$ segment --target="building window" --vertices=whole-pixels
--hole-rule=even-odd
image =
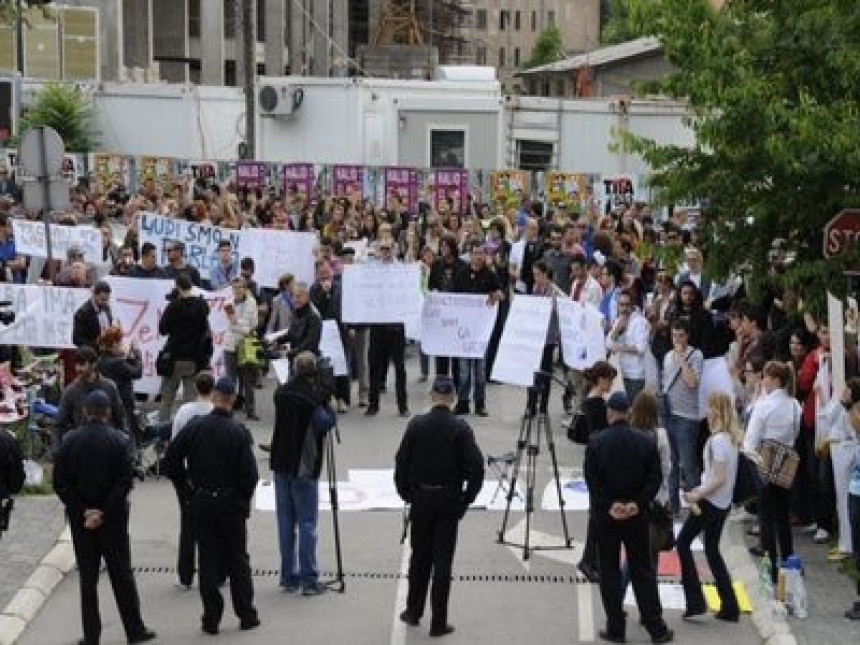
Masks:
[[[531,28],[532,32],[535,32],[537,28],[537,11],[532,11],[531,20]]]
[[[188,34],[189,38],[200,38],[201,10],[200,4],[201,0],[189,0],[188,5]]]
[[[517,156],[519,169],[535,171],[545,171],[551,169],[553,156],[553,143],[525,140],[517,140]]]
[[[461,168],[465,167],[466,134],[464,130],[451,130],[431,129],[430,136],[431,167],[438,167]]]
[[[521,11],[517,10],[515,13],[515,30],[519,31],[521,28]]]
[[[552,11],[548,11],[547,15],[547,19],[548,27],[550,28],[555,27],[555,11],[550,10]]]
[[[499,54],[498,59],[499,57],[498,66],[500,68],[504,68],[506,64],[505,49],[504,47],[500,47],[499,50]]]
[[[501,10],[499,16],[499,31],[505,31],[507,27],[510,22],[510,12],[507,10]]]
[[[514,48],[514,65],[515,67],[519,67],[520,63],[520,48],[516,47],[518,48]]]
[[[479,30],[487,30],[487,9],[478,9],[475,14],[476,18],[476,28]]]
[[[224,6],[224,37],[227,39],[233,39],[236,34],[236,0],[223,0]]]
[[[562,78],[556,81],[556,97],[565,97],[565,82]]]
[[[256,26],[257,32],[256,37],[256,41],[260,43],[265,43],[266,23],[266,0],[257,0],[256,7]]]
[[[487,65],[487,50],[485,46],[481,45],[476,47],[476,65]]]

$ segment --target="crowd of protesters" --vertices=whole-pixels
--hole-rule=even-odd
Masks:
[[[353,405],[353,381],[357,382],[357,404],[368,415],[378,414],[389,363],[394,365],[398,413],[409,416],[406,380],[451,375],[457,391],[456,414],[488,415],[485,395],[510,304],[519,294],[572,299],[601,312],[609,356],[585,372],[566,368],[556,321],[550,325],[540,362],[542,371],[562,370],[568,385],[559,393],[566,413],[584,419],[586,435],[599,433],[607,425],[606,404],[612,392],[623,391],[636,410],[639,396],[653,390],[661,404],[658,435],[668,439],[662,495],[676,518],[685,513],[682,502],[704,506],[704,518],[684,528],[679,545],[689,589],[698,581],[690,575],[689,541],[703,530],[708,558],[728,603],[723,618],[737,618],[716,549],[729,504],[727,498],[740,447],[754,454],[764,441],[775,441],[797,450],[801,463],[789,489],[767,484],[757,498],[758,523],[749,530],[761,538],[753,553],[781,562],[794,553],[794,539],[829,546],[828,561],[839,562],[860,551],[860,459],[856,450],[860,421],[856,309],[848,308],[842,356],[832,356],[828,321],[803,310],[803,294],[781,285],[778,278],[789,258],[782,244],[773,244],[770,287],[756,300],[748,297],[744,275],[709,275],[703,222],[696,211],[679,209],[659,217],[645,204],[631,203],[601,209],[585,200],[575,206],[547,204],[524,194],[519,204],[485,205],[469,199],[463,208],[452,200],[422,206],[412,213],[395,197],[381,210],[354,198],[321,197],[311,203],[295,192],[237,190],[224,183],[183,180],[169,187],[147,180],[134,195],[118,184],[99,189],[73,188],[70,211],[57,216],[59,223],[95,225],[103,230],[105,266],[87,265],[79,249],[71,249],[65,261],[39,262],[16,254],[9,218],[35,216],[16,205],[13,191],[0,199],[0,258],[3,280],[19,283],[40,281],[93,289],[92,311],[76,325],[78,346],[102,350],[102,357],[78,351],[79,381],[96,378],[91,366],[117,381],[116,399],[126,406],[126,414],[113,420],[122,429],[135,424],[128,382],[140,375],[134,347],[123,348],[113,330],[103,275],[174,279],[183,293],[195,287],[234,287],[236,296],[226,356],[229,375],[239,381],[247,419],[257,419],[253,393],[260,375],[242,371],[235,361],[236,342],[252,332],[288,331],[291,352],[319,351],[319,320],[334,319],[339,323],[351,374],[337,381],[337,408],[344,413]],[[420,356],[418,374],[408,375],[404,359],[405,337],[402,325],[347,325],[340,322],[341,273],[353,262],[418,262],[424,290],[483,293],[500,304],[497,322],[484,360]],[[285,274],[275,290],[260,288],[254,281],[254,258],[234,258],[226,242],[215,266],[204,276],[184,258],[182,243],[172,244],[165,266],[158,265],[156,248],[138,244],[137,223],[143,211],[233,229],[252,227],[317,232],[316,282],[306,285]],[[165,319],[160,333],[186,335],[175,343],[175,364],[169,387],[162,387],[162,418],[168,419],[179,379],[191,385],[202,368],[199,330],[190,331],[183,321],[207,316],[189,303],[174,331]],[[707,361],[724,357],[732,385],[730,410],[720,397],[701,410],[699,398]],[[546,413],[551,394],[549,379],[538,380],[528,399],[527,414]],[[849,382],[845,392],[833,391],[833,361],[844,361]],[[601,576],[595,553],[581,565],[590,579]],[[700,613],[702,600],[694,595],[687,613]],[[854,603],[845,616],[860,620],[860,603]]]

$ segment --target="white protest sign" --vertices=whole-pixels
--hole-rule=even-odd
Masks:
[[[342,341],[338,325],[335,320],[324,320],[323,323],[320,344],[320,353],[331,361],[335,376],[348,376],[348,370]]]
[[[403,323],[408,327],[411,321],[420,319],[421,304],[420,281],[420,269],[417,263],[404,264],[400,263],[388,264],[375,263],[371,264],[349,265],[344,267],[342,279],[342,322],[347,323],[383,324]]]
[[[517,295],[513,300],[502,334],[498,351],[492,372],[492,379],[505,383],[530,387],[534,384],[535,373],[539,370],[553,303],[551,298],[536,296]]]
[[[204,278],[209,278],[211,269],[218,261],[217,251],[218,243],[225,240],[230,242],[233,254],[233,261],[238,262],[246,256],[255,259],[255,278],[260,286],[277,288],[278,279],[285,273],[291,273],[299,280],[310,284],[314,278],[314,250],[316,243],[316,234],[264,229],[251,229],[235,230],[201,224],[145,212],[139,215],[139,244],[149,242],[155,245],[160,266],[166,264],[167,251],[171,242],[180,241],[184,243],[186,261],[198,269]]]
[[[704,360],[699,392],[699,416],[701,420],[707,417],[708,403],[711,393],[720,392],[729,395],[734,401],[734,386],[729,370],[728,363],[725,357],[718,357]]]
[[[526,286],[521,277],[522,262],[523,262],[525,250],[525,240],[520,240],[512,244],[509,257],[509,265],[516,267],[517,275],[517,280],[515,286],[516,290],[522,292],[526,291]]]
[[[162,315],[168,304],[165,296],[175,287],[172,280],[141,279],[109,276],[105,279],[111,286],[111,305],[113,313],[123,330],[126,342],[135,340],[140,348],[143,362],[143,377],[135,383],[135,391],[148,394],[158,394],[161,381],[155,370],[155,361],[167,337],[159,336],[158,327]],[[211,366],[216,378],[224,374],[223,354],[228,322],[223,307],[232,300],[232,290],[228,288],[219,292],[199,291],[210,307],[209,321],[213,339],[213,354]]]
[[[590,304],[582,304],[566,298],[557,298],[557,310],[564,363],[572,369],[583,370],[592,367],[597,360],[606,360],[606,348],[603,330],[603,317],[597,308]]]
[[[0,345],[21,345],[50,348],[70,348],[74,346],[72,340],[73,319],[75,311],[92,295],[89,289],[3,283],[0,286],[0,300],[11,302],[10,310],[15,312],[15,321],[7,326],[0,325]]]
[[[845,336],[844,329],[845,323],[843,303],[828,292],[827,298],[828,318],[828,325],[830,333],[830,337],[832,364],[831,371],[832,395],[836,398],[840,397],[845,388],[846,381],[845,358]]]
[[[76,246],[84,253],[84,257],[87,262],[100,265],[105,264],[102,251],[102,234],[100,230],[93,227],[83,226],[68,226],[57,224],[51,224],[50,229],[53,257],[65,260],[69,247]],[[43,222],[18,219],[12,219],[13,233],[17,253],[24,255],[47,258],[46,228]]]
[[[483,359],[495,322],[498,308],[496,304],[488,305],[486,294],[427,293],[422,310],[421,329],[421,347],[424,354],[431,356],[442,356]]]

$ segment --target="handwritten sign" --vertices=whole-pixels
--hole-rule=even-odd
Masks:
[[[331,361],[335,376],[346,376],[349,374],[339,327],[335,320],[324,320],[323,323],[320,344],[320,353]]]
[[[427,293],[422,310],[421,329],[421,348],[424,353],[431,356],[444,356],[483,359],[495,323],[497,312],[497,305],[488,306],[486,294],[477,294]]]
[[[584,304],[560,297],[557,301],[557,310],[564,362],[570,369],[581,370],[589,368],[597,361],[606,359],[606,348],[603,327],[603,317],[597,308],[590,304]]]
[[[76,247],[83,251],[85,260],[90,263],[100,265],[104,264],[102,249],[102,234],[100,230],[93,227],[81,226],[68,226],[57,224],[50,224],[52,251],[55,258],[65,259],[69,248]],[[12,219],[13,232],[16,250],[20,254],[47,258],[46,228],[43,222],[17,219]]]
[[[375,264],[345,265],[342,280],[343,289],[342,300],[343,323],[406,323],[411,319],[420,319],[421,305],[420,282],[420,271],[418,263],[402,264]]]
[[[268,287],[276,287],[281,276],[291,272],[299,282],[313,283],[315,276],[314,264],[315,260],[314,251],[317,244],[316,234],[308,232],[278,231],[267,229],[245,229],[239,232],[239,243],[238,250],[240,257],[252,257],[255,261],[255,277],[259,284]]]
[[[529,387],[533,385],[535,374],[539,369],[551,314],[553,302],[551,298],[536,296],[517,295],[513,300],[502,334],[498,351],[492,372],[492,379],[505,383]]]
[[[15,321],[7,326],[0,326],[0,345],[21,345],[51,348],[73,348],[72,338],[73,318],[75,312],[91,295],[91,291],[87,289],[32,285],[17,285],[3,282],[0,286],[0,299],[12,302],[11,308],[15,313]]]
[[[602,176],[597,192],[602,214],[607,214],[621,206],[631,206],[636,200],[637,176],[630,174],[624,174],[622,175],[606,175]]]

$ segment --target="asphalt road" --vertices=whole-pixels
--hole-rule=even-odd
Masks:
[[[396,619],[405,599],[408,553],[400,543],[401,515],[399,511],[342,511],[339,515],[345,576],[345,593],[332,592],[308,599],[279,590],[277,571],[279,560],[274,512],[254,511],[249,523],[249,545],[261,628],[241,633],[227,601],[220,641],[253,644],[287,640],[313,645],[319,643],[396,644],[428,641],[429,609],[419,628],[408,628]],[[471,511],[461,523],[448,621],[458,630],[444,640],[450,643],[527,643],[531,645],[593,642],[605,620],[597,586],[577,582],[573,566],[584,538],[586,512],[567,511],[574,550],[536,552],[524,563],[521,551],[497,543],[502,511]],[[132,496],[132,548],[145,621],[165,643],[212,642],[199,630],[201,605],[197,590],[183,591],[175,588],[175,547],[178,529],[178,513],[172,488],[167,480],[149,480],[136,486]],[[380,415],[367,419],[357,407],[340,418],[342,444],[337,447],[337,478],[344,482],[350,469],[389,469],[405,424],[396,414],[393,392],[384,395]],[[19,642],[23,645],[50,645],[76,642],[81,635],[77,575],[73,572],[61,583]],[[491,384],[488,388],[489,418],[467,417],[485,454],[497,455],[515,448],[525,394],[515,388]],[[715,644],[760,642],[747,617],[735,626],[707,618],[694,622],[681,621],[681,610],[666,610],[665,616],[679,643]],[[126,642],[105,575],[100,586],[104,643]],[[559,512],[538,511],[531,535],[536,542],[560,542],[561,528]],[[319,558],[322,571],[334,574],[335,564],[331,512],[321,513]],[[571,444],[557,428],[558,457],[563,476],[582,466],[582,448]],[[251,428],[258,442],[267,440],[272,429],[271,384],[260,395],[258,409],[264,419]],[[409,363],[410,407],[417,413],[429,405],[428,384],[416,384],[417,362]],[[537,461],[536,495],[539,500],[552,472],[545,444]],[[628,642],[649,643],[648,634],[639,626],[636,608],[629,608]],[[556,428],[561,417],[560,396],[555,392],[552,419]],[[521,532],[522,512],[512,512],[508,526]],[[261,477],[270,477],[265,453],[258,453]]]

